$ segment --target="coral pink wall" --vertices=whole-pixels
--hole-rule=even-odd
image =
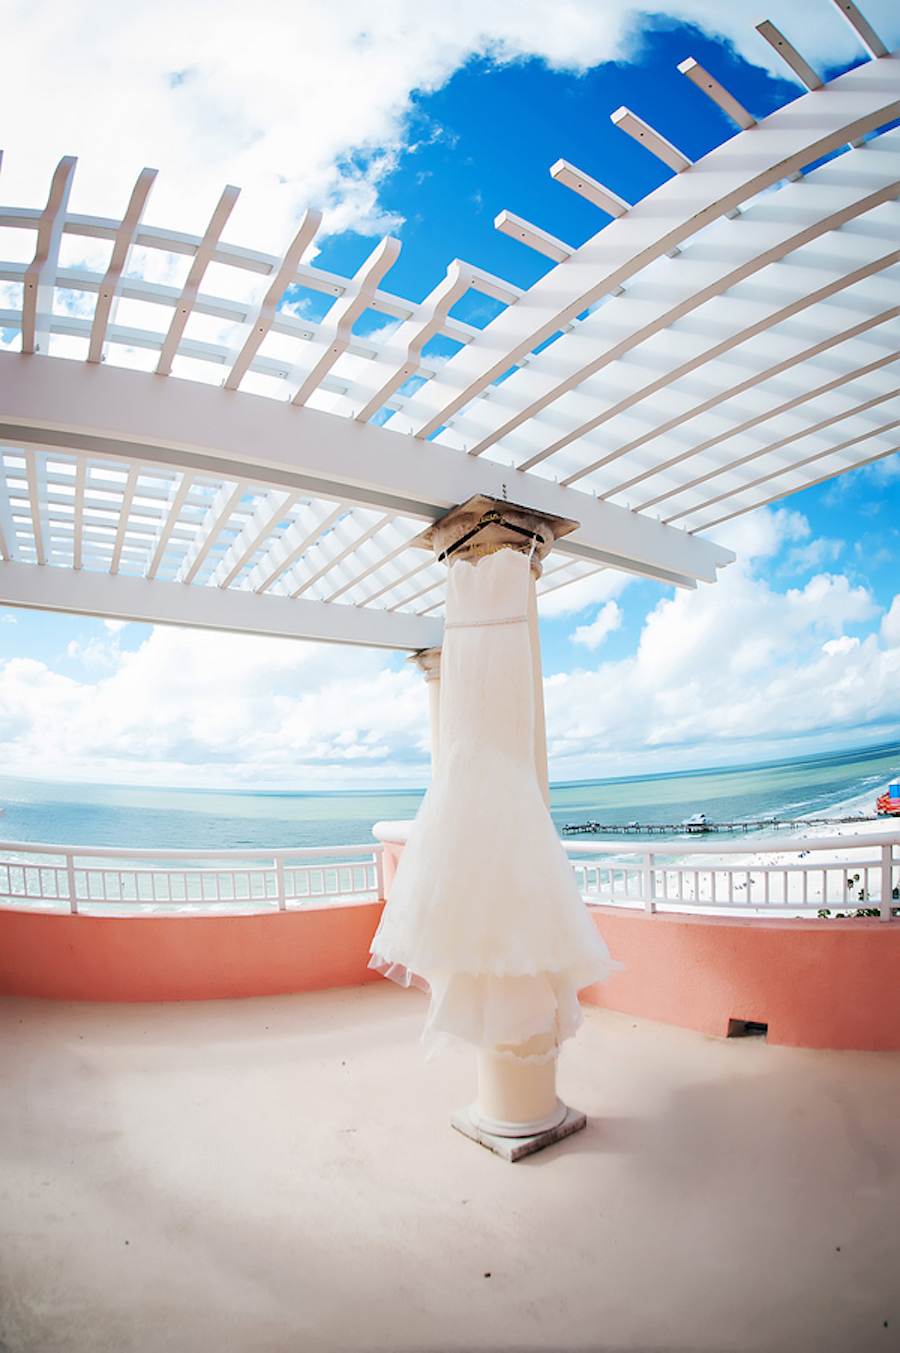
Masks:
[[[626,964],[626,971],[615,974],[607,985],[590,987],[580,995],[588,1003],[724,1037],[731,1018],[768,1024],[768,1043],[815,1048],[900,1051],[900,922],[883,923],[876,919],[761,919],[637,913],[610,907],[590,908],[613,957]]]
[[[627,966],[606,985],[588,988],[581,997],[589,1003],[719,1036],[727,1035],[730,1018],[766,1023],[769,1043],[838,1049],[900,1050],[900,922],[887,924],[874,920],[771,920],[642,913],[598,906],[590,909],[612,954]],[[56,999],[125,1002],[235,998],[329,988],[380,980],[367,966],[369,946],[384,904],[370,904],[242,916],[89,916],[0,910],[0,993]]]
[[[381,979],[367,968],[369,944],[380,919],[383,902],[243,916],[91,916],[0,910],[0,993],[53,999],[128,1002],[214,999],[268,995],[352,985]]]

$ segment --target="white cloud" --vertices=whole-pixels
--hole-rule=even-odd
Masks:
[[[900,596],[878,626],[880,610],[866,589],[853,586],[844,575],[817,574],[803,587],[776,592],[745,557],[721,573],[719,583],[661,601],[647,617],[636,654],[626,659],[553,677],[547,684],[548,735],[556,778],[612,775],[655,758],[658,764],[713,764],[725,755],[759,759],[763,745],[770,749],[794,739],[878,724],[894,735],[900,726],[896,694],[900,668]],[[799,523],[788,513],[762,512],[743,526],[745,538],[767,557],[799,532]],[[844,635],[845,627],[872,626],[863,640]]]
[[[81,155],[72,201],[74,211],[120,215],[139,171],[147,164],[161,169],[147,218],[177,228],[201,232],[226,181],[244,188],[227,236],[258,247],[281,249],[305,205],[321,205],[329,213],[329,228],[379,233],[395,224],[378,203],[378,185],[406,144],[411,91],[437,89],[474,54],[504,61],[534,54],[555,67],[579,71],[603,61],[633,55],[640,7],[623,0],[557,0],[549,23],[546,0],[458,0],[452,6],[436,0],[347,0],[328,5],[317,0],[189,0],[4,0],[4,79],[6,106],[29,111],[8,129],[4,174],[6,199],[30,205],[45,198],[52,169],[65,152]],[[778,22],[814,64],[849,58],[861,49],[848,26],[825,0],[791,0],[780,8]],[[748,59],[784,74],[785,68],[751,26],[756,0],[679,0],[666,13],[729,39]],[[865,12],[890,46],[900,37],[900,20],[891,0],[867,0]]]
[[[881,639],[885,644],[893,646],[900,646],[900,594],[894,598],[889,610],[882,620],[880,629]]]
[[[118,643],[114,636],[110,641],[96,637],[84,642],[77,639],[71,640],[67,647],[67,656],[89,669],[104,668],[111,669],[116,667],[120,657]]]
[[[822,645],[822,651],[831,656],[848,653],[860,645],[860,639],[856,636],[846,636],[842,635],[840,638],[829,641]]]
[[[749,513],[705,533],[708,538],[730,548],[745,565],[748,561],[769,559],[779,552],[787,542],[794,542],[806,539],[810,534],[810,526],[804,514],[791,509],[779,508]]]
[[[76,655],[103,663],[85,682],[50,671],[45,664],[23,656],[0,666],[0,757],[6,774],[130,783],[303,788],[428,783],[428,691],[418,672],[379,651],[157,627],[135,651],[121,652],[115,631]],[[900,595],[883,615],[868,592],[841,575],[818,574],[804,586],[778,592],[758,573],[759,564],[743,558],[723,572],[718,583],[660,601],[647,616],[637,649],[629,658],[556,675],[545,683],[552,777],[559,779],[607,776],[657,765],[664,769],[786,754],[808,737],[820,751],[823,737],[882,727],[885,739],[898,731],[896,691],[900,680]],[[773,553],[803,532],[795,514],[764,510],[743,531],[750,546]],[[596,640],[618,624],[622,608],[608,600],[594,623],[581,628]]]
[[[592,651],[597,649],[611,632],[620,627],[624,618],[624,614],[620,607],[613,601],[609,601],[599,612],[594,620],[590,625],[578,627],[571,636],[572,642],[583,645]]]
[[[633,576],[610,569],[604,569],[540,596],[539,601],[539,614],[544,619],[552,619],[563,616],[576,614],[597,603],[606,602],[619,595],[636,580]]]
[[[425,783],[428,778],[427,694],[421,677],[410,669],[395,670],[383,653],[369,650],[158,627],[135,652],[121,653],[110,645],[103,657],[115,670],[92,685],[59,675],[33,659],[13,658],[0,671],[0,756],[7,774],[164,784],[341,785],[362,779]]]

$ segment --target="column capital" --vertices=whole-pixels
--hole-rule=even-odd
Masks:
[[[577,529],[578,522],[521,505],[479,494],[450,510],[413,540],[411,544],[420,548],[433,550],[438,558],[451,562],[461,558],[477,558],[501,548],[511,548],[532,553],[532,569],[540,577],[541,563],[557,539]]]
[[[440,674],[442,647],[433,647],[431,648],[417,651],[405,659],[406,662],[413,663],[424,676],[426,681],[440,681]]]

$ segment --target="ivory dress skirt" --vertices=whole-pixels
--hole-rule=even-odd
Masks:
[[[383,917],[372,943],[371,966],[404,985],[414,983],[430,989],[431,1004],[423,1038],[432,1053],[450,1038],[514,1056],[514,1048],[537,1035],[552,1035],[551,1057],[582,1022],[576,992],[622,966],[611,959],[580,896],[572,869],[542,797],[534,761],[534,690],[527,614],[530,562],[525,554],[506,548],[472,563],[461,559],[449,568],[441,673],[440,762],[401,857]]]

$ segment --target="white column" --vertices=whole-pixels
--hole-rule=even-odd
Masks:
[[[528,1057],[552,1054],[553,1042],[551,1035],[542,1035],[514,1048],[495,1051],[479,1051],[477,1057],[478,1093],[476,1104],[470,1112],[479,1127],[500,1136],[534,1135],[558,1125],[566,1115],[566,1107],[558,1100],[556,1088],[556,1057],[551,1055],[543,1062],[527,1062]],[[534,749],[536,776],[549,812],[549,776],[536,586],[542,567],[535,556],[529,582],[528,605],[528,623],[533,675],[534,703]]]
[[[414,653],[407,661],[412,661],[423,674],[427,685],[429,701],[429,720],[432,776],[436,771],[440,754],[440,707],[441,647],[435,647]]]
[[[552,1035],[543,1035],[508,1051],[511,1055],[501,1055],[495,1051],[478,1050],[477,1059],[478,1096],[470,1114],[478,1127],[499,1136],[518,1136],[533,1135],[558,1125],[566,1115],[566,1107],[558,1100],[556,1086],[557,1056],[551,1055],[543,1062],[528,1062],[524,1060],[528,1055],[552,1053]]]
[[[532,567],[528,599],[528,621],[534,697],[534,752],[536,776],[546,805],[549,811],[549,778],[536,588],[536,579],[541,576],[541,562],[557,538],[576,528],[577,523],[545,515],[525,507],[479,496],[453,510],[415,541],[424,548],[433,548],[439,559],[453,546],[455,560],[506,546],[522,549],[524,534],[533,534]],[[508,1138],[535,1136],[559,1126],[570,1112],[557,1098],[554,1035],[548,1033],[514,1046],[477,1052],[478,1098],[468,1111],[468,1119],[480,1132]],[[486,512],[495,514],[486,529],[474,531]],[[413,659],[425,672],[424,658],[439,651],[431,649]],[[472,543],[454,546],[469,531]],[[432,747],[437,748],[436,734],[432,725]]]

